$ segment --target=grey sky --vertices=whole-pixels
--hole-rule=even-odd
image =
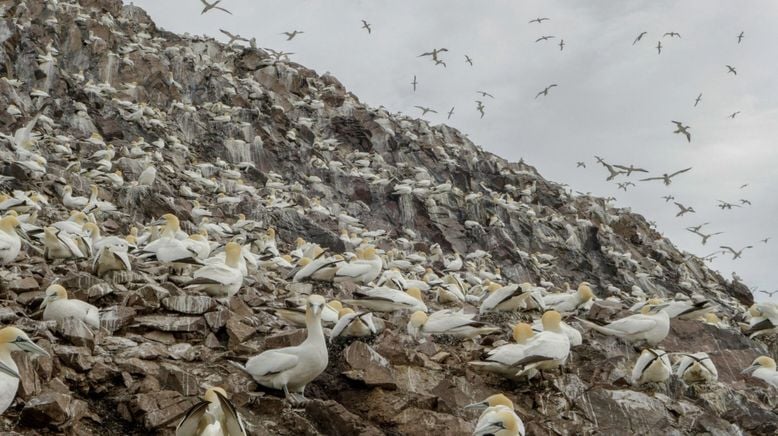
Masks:
[[[654,222],[680,248],[703,256],[722,246],[755,246],[735,262],[722,255],[710,265],[727,275],[734,269],[751,286],[772,290],[778,288],[778,232],[773,228],[778,205],[775,189],[778,178],[778,60],[774,55],[778,42],[778,2],[769,0],[742,2],[702,0],[680,2],[651,0],[576,1],[460,0],[223,0],[220,5],[234,12],[233,16],[216,10],[200,16],[201,4],[195,0],[134,0],[149,12],[159,26],[178,33],[207,34],[223,40],[219,27],[257,41],[259,46],[294,52],[292,59],[321,73],[330,71],[365,103],[419,116],[415,105],[429,106],[440,113],[424,117],[433,123],[446,122],[468,134],[475,143],[510,160],[525,159],[549,179],[569,184],[573,189],[617,198],[617,205],[631,208]],[[596,154],[613,163],[638,165],[657,175],[693,166],[668,188],[659,182],[639,182],[626,193],[604,180],[607,172],[592,159]],[[701,247],[698,237],[683,229],[710,220],[707,232],[724,231]],[[693,206],[698,213],[675,218],[678,207],[659,198],[670,193],[682,204]],[[447,69],[417,55],[441,46],[450,50],[442,55]],[[715,206],[718,199],[737,203],[740,198],[750,199],[754,206],[724,211]],[[692,143],[673,133],[672,119],[691,125]],[[288,43],[280,33],[296,29],[306,32]],[[534,99],[535,94],[551,83],[560,84],[545,97]],[[479,120],[475,99],[484,100],[486,116]],[[361,27],[361,18],[374,25],[371,36]],[[477,89],[495,94],[494,100],[476,95]],[[420,84],[415,94],[410,83],[415,73]],[[644,30],[649,33],[633,47],[633,39]],[[540,24],[527,22],[539,16],[552,18]],[[661,36],[670,30],[681,34],[681,39]],[[534,43],[541,35],[556,35],[555,39]],[[456,105],[454,116],[447,122],[445,112]],[[736,66],[737,76],[727,73],[726,64]],[[704,93],[699,107],[692,107],[697,94]],[[576,161],[586,161],[588,169],[576,169]],[[775,239],[766,245],[757,240],[774,235]],[[464,54],[472,56],[474,67],[465,64]],[[660,39],[664,48],[659,56],[655,47]],[[745,32],[742,44],[737,45],[737,34]],[[565,40],[564,52],[559,50],[559,39]],[[741,110],[734,120],[727,116]]]

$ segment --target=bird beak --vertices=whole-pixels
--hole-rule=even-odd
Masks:
[[[49,301],[50,297],[45,297],[47,298],[44,298],[39,307],[39,309],[42,309],[46,307]]]
[[[480,402],[474,403],[464,406],[464,409],[467,410],[473,409],[478,410],[485,409],[489,407],[487,402],[484,401]]]
[[[49,353],[45,350],[30,340],[28,339],[17,338],[17,340],[13,342],[17,347],[26,352],[38,354],[43,355],[47,357],[50,357]]]
[[[749,374],[756,370],[759,367],[756,365],[752,365],[750,366],[742,371],[741,370],[741,374]]]
[[[0,363],[0,373],[2,373],[18,379],[20,376],[16,371],[1,362]]]

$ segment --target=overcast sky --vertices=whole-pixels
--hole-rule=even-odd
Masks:
[[[220,5],[232,11],[233,15],[213,10],[201,16],[202,4],[196,0],[135,0],[162,28],[179,33],[205,34],[224,40],[219,28],[257,39],[258,46],[293,52],[292,60],[323,73],[329,71],[364,102],[420,117],[415,105],[428,106],[440,112],[424,117],[432,123],[447,123],[468,134],[475,143],[510,160],[525,159],[550,180],[569,184],[573,189],[617,198],[616,204],[642,214],[682,249],[704,256],[724,245],[755,246],[735,262],[722,255],[710,265],[727,276],[735,269],[749,286],[770,290],[778,289],[778,230],[774,229],[778,207],[778,56],[778,2],[770,0],[742,2],[705,0],[690,1],[650,0],[534,1],[512,0],[223,0]],[[656,175],[692,166],[668,188],[659,182],[638,182],[625,193],[606,179],[607,171],[592,158],[596,154],[611,163],[641,166]],[[706,232],[725,232],[702,246],[699,238],[683,228],[709,221]],[[669,194],[698,212],[676,219],[677,206],[659,198]],[[450,49],[441,55],[448,67],[435,66],[429,57],[416,56],[441,46]],[[753,206],[721,211],[716,205],[717,199],[737,203],[742,198],[750,200]],[[672,119],[691,126],[692,142],[673,132]],[[306,32],[287,42],[281,32],[294,30]],[[474,100],[484,100],[486,116],[481,120]],[[555,82],[547,97],[534,98],[537,92]],[[361,28],[363,18],[372,24],[372,34]],[[478,89],[492,93],[496,99],[479,97]],[[682,38],[662,37],[665,32],[678,32]],[[648,33],[634,46],[633,39],[644,30]],[[419,84],[415,94],[410,83],[415,74]],[[549,17],[541,24],[527,22],[538,17]],[[444,118],[453,105],[456,111],[449,121]],[[735,66],[738,75],[729,74],[726,65]],[[535,43],[543,35],[552,35],[556,38]],[[576,168],[576,161],[585,161],[587,169]],[[465,53],[473,59],[474,67],[465,63]],[[766,245],[758,240],[772,236],[776,237]],[[699,106],[692,107],[699,93],[703,94]],[[741,30],[745,33],[741,45],[736,40]],[[663,46],[661,54],[655,49],[659,40]],[[564,51],[557,45],[564,38]],[[733,120],[727,116],[740,110]]]

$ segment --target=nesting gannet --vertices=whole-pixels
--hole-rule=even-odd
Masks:
[[[97,211],[102,212],[115,212],[119,209],[111,202],[103,201],[98,199],[99,188],[95,185],[91,185],[90,189],[91,193],[87,205],[83,209],[84,213],[89,213]]]
[[[644,340],[650,345],[655,345],[662,341],[669,334],[670,322],[670,317],[663,309],[666,307],[655,300],[642,308],[640,314],[628,316],[612,322],[606,325],[601,326],[586,320],[578,319],[582,324],[599,332],[606,335],[616,336],[628,341],[632,342]]]
[[[455,311],[449,309],[437,311],[428,316],[425,312],[417,311],[412,314],[407,325],[407,333],[413,337],[418,337],[426,335],[449,335],[458,337],[471,338],[481,335],[488,335],[492,333],[500,331],[500,328],[488,325],[484,323],[473,320],[475,314],[466,314],[461,311]]]
[[[366,308],[372,311],[381,312],[393,312],[399,310],[428,311],[427,307],[422,300],[421,293],[418,288],[410,288],[405,292],[386,287],[379,287],[375,288],[364,288],[353,293],[354,299],[343,301],[344,303],[360,307]]]
[[[287,307],[275,309],[275,314],[286,321],[295,326],[302,327],[306,326],[306,308],[305,303],[299,306],[295,306],[296,302],[285,300]],[[339,319],[341,310],[343,309],[342,303],[337,300],[332,300],[325,305],[321,316],[323,325],[334,325]]]
[[[4,370],[0,370],[0,415],[6,411],[14,399],[20,382],[17,365],[11,356],[11,352],[16,351],[20,351],[48,356],[50,355],[42,348],[33,342],[24,332],[17,328],[12,326],[8,326],[0,330],[0,364]]]
[[[376,279],[380,274],[383,267],[383,261],[381,257],[376,254],[376,248],[369,246],[362,249],[357,249],[357,259],[351,262],[341,264],[334,276],[333,281],[337,283],[342,282],[351,282],[365,284],[369,283]]]
[[[476,425],[476,432],[473,434],[486,435],[518,435],[525,436],[525,429],[522,420],[515,414],[513,402],[502,394],[496,394],[490,396],[483,401],[467,405],[464,409],[485,409],[480,415]],[[498,413],[513,414],[513,417],[507,420]],[[511,425],[516,424],[514,429]]]
[[[242,256],[241,245],[235,242],[228,242],[225,247],[225,258],[224,263],[210,263],[195,271],[193,275],[194,279],[185,284],[187,288],[191,287],[196,290],[204,292],[211,296],[221,298],[230,297],[236,294],[242,285],[244,276],[239,267],[239,263]]]
[[[306,306],[306,317],[307,337],[305,341],[297,346],[268,350],[249,359],[246,363],[244,369],[261,385],[275,389],[282,389],[288,398],[298,401],[298,395],[304,400],[304,392],[305,386],[323,372],[328,363],[328,353],[321,323],[321,315],[325,305],[325,299],[318,295],[311,295],[308,299]]]
[[[45,296],[39,308],[44,309],[43,316],[43,320],[51,320],[55,321],[60,325],[68,318],[73,318],[83,322],[87,325],[96,329],[100,327],[99,309],[89,303],[75,299],[69,299],[65,288],[57,284],[52,284],[46,290]]]
[[[593,299],[594,295],[589,283],[587,282],[581,282],[576,292],[572,293],[548,294],[542,300],[546,308],[558,311],[559,312],[573,312]]]
[[[479,308],[481,314],[494,311],[513,311],[526,308],[532,303],[539,308],[544,308],[543,303],[533,289],[532,285],[528,283],[516,284],[500,287],[497,283],[492,283],[487,286],[488,295],[484,298]]]
[[[16,216],[10,215],[0,219],[0,265],[4,265],[13,262],[19,254],[21,247],[21,240],[19,236],[16,232],[16,228],[20,226],[20,222]]]
[[[95,253],[92,267],[95,274],[99,277],[101,277],[112,271],[123,271],[132,272],[132,267],[128,253],[129,246],[128,241],[117,237],[108,237],[98,241],[95,245]]]
[[[72,196],[72,188],[70,185],[66,185],[63,189],[62,204],[70,209],[81,209],[85,208],[89,200],[88,198],[81,196]]]
[[[713,362],[708,354],[703,352],[691,354],[685,354],[678,364],[676,371],[677,376],[687,383],[705,383],[718,381],[718,372]]]
[[[775,360],[767,356],[758,356],[752,363],[752,365],[742,371],[742,374],[750,374],[751,376],[762,380],[773,387],[778,388],[778,372],[776,372],[776,364]]]
[[[559,331],[567,336],[571,346],[578,346],[582,344],[583,340],[581,332],[571,326],[562,320],[559,325],[560,329]],[[541,319],[538,319],[532,322],[532,328],[534,332],[540,332],[544,331],[543,324]]]
[[[213,387],[206,390],[202,401],[196,404],[188,410],[176,428],[176,436],[245,436],[247,433],[235,407],[228,399],[225,390],[219,387]]]
[[[377,334],[379,330],[375,323],[371,312],[365,312],[357,313],[349,308],[342,308],[339,312],[339,318],[332,330],[330,336],[331,341],[339,336],[350,337],[368,337]]]
[[[197,258],[198,252],[185,241],[180,240],[179,235],[181,232],[179,219],[174,214],[166,214],[162,216],[165,224],[160,237],[146,245],[142,251],[148,255],[154,255],[160,262],[171,263],[189,263],[202,264]],[[186,234],[182,234],[185,240],[187,238]]]
[[[78,245],[73,237],[67,233],[52,227],[45,227],[43,236],[44,252],[45,259],[62,259],[81,258],[85,257]]]
[[[671,364],[668,354],[663,350],[647,348],[642,351],[633,368],[632,375],[632,384],[639,385],[649,383],[660,383],[664,382],[669,378],[672,371]]]

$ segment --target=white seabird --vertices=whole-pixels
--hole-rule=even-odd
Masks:
[[[59,326],[68,318],[73,318],[83,322],[90,327],[97,329],[100,327],[99,309],[95,306],[83,301],[75,299],[69,299],[66,289],[62,286],[57,284],[52,284],[46,290],[45,297],[40,306],[44,310],[42,320],[47,321],[52,320],[56,321]]]
[[[778,388],[778,372],[776,372],[776,364],[775,360],[767,356],[759,356],[753,361],[752,365],[742,371],[743,374],[750,374],[752,377],[760,379],[771,386]]]
[[[221,298],[229,298],[236,294],[240,289],[243,283],[244,276],[239,267],[239,263],[242,256],[241,246],[237,243],[233,242],[228,242],[225,247],[225,258],[224,263],[210,263],[195,271],[193,275],[194,279],[183,285],[188,288],[191,287],[196,290],[204,292],[211,296]]]
[[[20,351],[48,356],[50,354],[35,343],[21,330],[12,326],[0,329],[0,415],[6,411],[14,399],[20,382],[17,365],[11,356],[11,352],[16,351]]]
[[[386,287],[379,287],[377,288],[366,288],[356,291],[352,294],[354,299],[343,301],[344,303],[368,309],[377,312],[393,312],[399,310],[428,311],[427,307],[422,300],[421,293],[418,288],[410,288],[405,292]]]
[[[216,386],[207,390],[203,397],[204,401],[199,402],[188,410],[176,429],[176,436],[245,436],[247,433],[236,409],[228,399],[225,390]]]
[[[579,286],[576,292],[570,293],[550,294],[542,298],[542,300],[546,308],[550,310],[555,310],[562,313],[576,311],[578,308],[592,300],[594,296],[593,292],[588,282],[582,282]]]
[[[667,313],[663,311],[664,305],[655,305],[652,303],[643,307],[640,314],[628,316],[612,322],[606,325],[601,326],[586,320],[578,319],[582,324],[589,328],[594,329],[603,334],[612,336],[616,336],[630,342],[634,342],[644,340],[650,345],[655,345],[662,341],[669,334],[670,324],[670,319]]]
[[[512,401],[502,394],[496,394],[490,396],[483,401],[475,403],[465,406],[465,409],[477,409],[486,408],[479,417],[474,435],[518,435],[525,436],[525,428],[523,422],[514,411],[514,406]],[[499,414],[498,412],[514,415],[510,418]]]
[[[455,311],[448,309],[435,312],[428,316],[424,311],[417,311],[412,314],[407,325],[407,331],[409,335],[416,338],[426,335],[448,335],[472,339],[473,338],[480,335],[486,335],[500,331],[500,328],[488,325],[478,321],[473,320],[475,314],[466,314],[461,311]]]
[[[527,307],[531,299],[537,307],[543,308],[544,307],[542,302],[535,293],[530,283],[515,284],[501,287],[495,283],[491,283],[487,288],[490,293],[483,300],[479,308],[481,314],[494,311],[513,311]]]
[[[21,247],[21,240],[19,236],[16,232],[16,229],[20,224],[18,217],[11,215],[0,218],[0,264],[3,265],[13,262],[19,254]]]
[[[668,354],[663,350],[647,348],[642,351],[633,368],[632,375],[632,384],[639,385],[649,383],[661,383],[667,380],[672,372],[671,363]]]
[[[685,354],[678,364],[676,371],[677,376],[687,383],[705,383],[718,381],[718,372],[713,362],[708,354],[704,352],[691,354]]]
[[[357,259],[351,262],[342,264],[335,274],[333,281],[337,283],[342,282],[351,282],[365,284],[369,283],[378,278],[383,267],[383,261],[381,257],[376,254],[376,248],[369,246],[362,249],[357,249]]]
[[[375,323],[371,312],[365,312],[357,313],[349,308],[342,308],[339,313],[339,319],[333,328],[330,335],[330,342],[339,336],[350,337],[368,337],[377,334],[379,330]]]
[[[324,298],[318,295],[312,295],[308,298],[306,309],[307,339],[298,346],[267,350],[247,361],[244,368],[259,384],[270,388],[283,390],[288,399],[294,400],[305,399],[304,394],[305,386],[313,380],[326,369],[328,362],[328,353],[321,323],[321,314],[326,303]]]

